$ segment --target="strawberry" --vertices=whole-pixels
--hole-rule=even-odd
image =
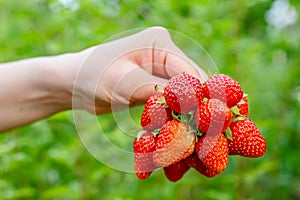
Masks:
[[[156,94],[152,96],[147,99],[141,118],[141,126],[142,126],[144,130],[154,130],[161,127],[165,122],[172,119],[172,111],[168,108],[164,107],[164,99],[163,94]]]
[[[153,154],[153,161],[156,166],[161,167],[167,167],[185,158],[191,154],[194,150],[195,142],[195,133],[189,133],[189,128],[186,124],[179,122],[175,120],[167,121],[162,127],[157,137],[155,151]]]
[[[209,78],[206,82],[203,88],[204,97],[211,99],[214,98],[219,99],[227,103],[227,106],[230,108],[237,104],[242,98],[243,96],[243,92],[241,86],[235,81],[230,77],[224,74],[218,74]]]
[[[186,172],[190,169],[190,166],[186,164],[184,160],[182,160],[178,162],[167,167],[164,167],[164,171],[165,175],[170,181],[175,182],[181,179]]]
[[[199,158],[195,152],[192,154],[184,160],[188,166],[192,167],[193,168],[200,173],[205,176],[210,178],[216,176],[218,173],[215,172],[206,167],[203,163]]]
[[[202,136],[196,144],[195,147],[195,151],[197,154],[199,158],[207,168],[217,174],[221,173],[227,166],[228,164],[228,143],[227,138],[223,135],[225,134],[218,134],[220,135],[212,136],[205,136],[207,135]]]
[[[193,76],[189,74],[183,73],[185,74],[180,74],[171,78],[168,82],[164,89],[164,95],[167,105],[173,110],[179,113],[187,113],[192,110],[195,109],[198,104],[198,102],[202,101],[203,97],[202,88],[203,88],[200,80]]]
[[[154,136],[151,132],[146,132],[142,134],[140,138],[135,138],[134,143],[133,141],[134,159],[134,167],[136,174],[136,176],[140,179],[144,179],[148,178],[156,167],[153,163],[153,153],[155,149],[156,138]]]
[[[249,112],[248,99],[246,95],[244,95],[240,102],[238,102],[236,106],[237,112],[235,114],[243,116],[246,116],[247,117]]]
[[[239,120],[231,123],[230,127],[232,136],[232,140],[228,140],[229,150],[229,154],[232,155],[240,155],[245,157],[249,157],[253,158],[263,156],[266,151],[266,142],[263,136],[261,135],[260,131],[252,121],[248,118],[244,119],[246,120]]]
[[[219,134],[227,129],[230,123],[232,117],[232,113],[230,109],[227,107],[225,103],[220,100],[216,99],[208,99],[208,100],[201,103],[200,104],[197,109],[195,113],[195,121],[198,128],[203,132],[208,134],[209,135],[215,135]]]

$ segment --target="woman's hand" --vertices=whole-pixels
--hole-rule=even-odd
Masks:
[[[155,93],[155,85],[163,85],[170,77],[183,72],[190,73],[203,80],[207,78],[206,74],[190,60],[186,57],[182,51],[173,43],[167,30],[160,27],[152,27],[130,36],[106,43],[95,46],[79,52],[47,57],[42,57],[1,64],[0,67],[0,132],[30,123],[47,117],[58,112],[71,109],[83,109],[94,114],[103,114],[108,112],[117,111],[145,102],[147,98]]]
[[[173,42],[167,30],[160,27],[152,27],[131,36],[108,43],[93,47],[89,56],[78,71],[73,92],[73,108],[77,108],[84,109],[92,113],[100,114],[123,109],[135,105],[143,103],[147,98],[155,93],[155,85],[164,85],[169,78],[177,74],[185,72],[193,74],[203,80],[207,78],[206,74],[189,59],[184,54]]]

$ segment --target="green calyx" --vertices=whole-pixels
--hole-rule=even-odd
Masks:
[[[244,116],[237,116],[239,117],[236,117],[231,121],[234,122],[242,120],[246,120],[248,118]]]
[[[233,106],[233,107],[229,109],[231,110],[233,114],[237,115],[241,115],[237,106]]]
[[[165,92],[163,91],[165,90],[157,85],[155,85],[155,91],[161,93]]]
[[[176,120],[187,125],[189,128],[189,133],[192,134],[192,133],[198,135],[198,132],[194,118],[194,111],[190,111],[190,112],[185,114],[177,113],[173,111],[172,112],[172,117]]]
[[[166,102],[164,97],[161,97],[157,99],[157,103],[162,104],[164,108],[168,108],[168,106]]]
[[[225,130],[224,134],[227,139],[232,140],[232,133],[230,128],[229,127]]]

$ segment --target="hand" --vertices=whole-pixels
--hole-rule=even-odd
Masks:
[[[83,109],[94,114],[103,114],[109,112],[116,111],[145,102],[147,98],[156,92],[154,88],[155,85],[162,85],[166,83],[167,79],[177,74],[185,72],[193,74],[203,80],[207,78],[206,74],[190,60],[183,53],[172,41],[167,30],[159,27],[152,27],[133,35],[117,40],[89,48],[79,52],[47,57],[41,57],[0,64],[0,85],[6,86],[0,90],[0,132],[34,122],[52,115],[58,112],[70,109]]]
[[[190,73],[203,80],[207,78],[206,74],[189,59],[184,54],[173,42],[167,30],[160,27],[152,27],[128,37],[94,47],[88,50],[90,54],[77,72],[76,80],[74,80],[73,101],[73,108],[78,109],[84,109],[92,113],[99,114],[125,109],[125,108],[143,103],[147,98],[155,93],[155,85],[163,86],[170,77],[183,72]]]

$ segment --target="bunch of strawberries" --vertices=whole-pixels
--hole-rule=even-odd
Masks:
[[[147,179],[153,171],[158,168],[163,168],[166,177],[171,181],[175,182],[181,179],[188,170],[192,168],[207,177],[213,177],[221,173],[227,167],[229,155],[237,155],[254,158],[263,156],[266,150],[266,141],[254,123],[248,117],[248,100],[240,85],[229,76],[222,74],[218,74],[211,77],[203,84],[195,77],[187,73],[183,73],[171,78],[160,93],[149,97],[145,105],[141,118],[141,125],[143,129],[137,136],[133,142],[134,156],[134,166],[136,174],[139,179]]]

